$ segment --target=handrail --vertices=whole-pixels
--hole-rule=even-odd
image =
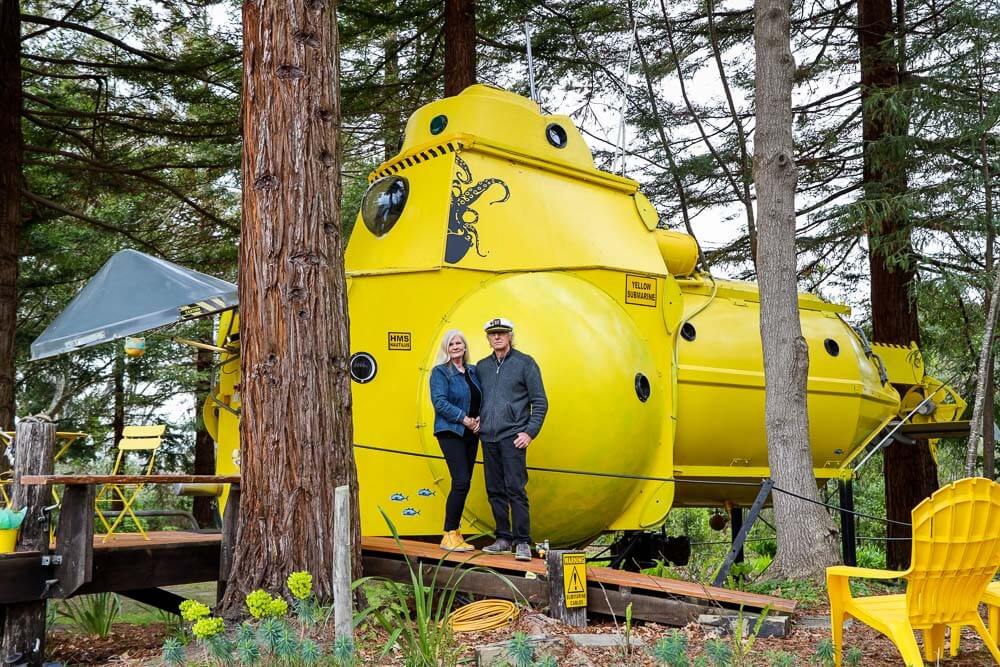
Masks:
[[[165,474],[161,475],[21,475],[20,484],[27,486],[49,486],[61,484],[67,485],[130,484],[163,484],[186,483],[228,483],[239,484],[241,480],[240,475],[198,475]]]

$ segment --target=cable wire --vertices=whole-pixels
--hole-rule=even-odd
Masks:
[[[516,618],[519,612],[515,604],[511,601],[494,599],[486,599],[465,605],[453,611],[447,618],[447,622],[454,632],[468,632],[488,630],[502,626],[511,622]]]

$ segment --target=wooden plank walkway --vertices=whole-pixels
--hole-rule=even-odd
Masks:
[[[638,589],[670,595],[688,597],[715,603],[738,605],[763,609],[767,607],[776,612],[792,613],[797,605],[796,601],[765,595],[738,591],[691,582],[601,567],[587,567],[588,581],[632,589]],[[442,559],[446,562],[488,567],[503,571],[531,572],[537,575],[546,575],[545,562],[538,558],[530,561],[516,561],[511,555],[489,555],[480,551],[466,552],[444,552],[436,544],[411,540],[401,540],[398,544],[393,538],[381,537],[362,537],[363,550],[399,555],[419,558],[425,562]]]

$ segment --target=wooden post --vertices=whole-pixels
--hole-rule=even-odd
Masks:
[[[334,554],[333,584],[335,627],[336,640],[346,637],[353,643],[353,620],[351,586],[351,556],[352,552],[351,533],[350,490],[347,485],[336,487],[335,494]]]
[[[549,616],[571,626],[587,627],[587,587],[585,553],[581,551],[551,550],[546,555],[546,562],[548,573],[549,597]]]
[[[93,574],[93,554],[95,486],[89,485],[67,485],[62,500],[56,536],[56,552],[62,562],[55,567],[55,578],[59,581],[50,591],[53,597],[64,598],[70,597],[82,586],[91,581]]]
[[[27,507],[28,511],[22,525],[17,544],[16,551],[34,551],[47,553],[49,538],[48,527],[44,520],[43,508],[51,502],[51,491],[48,487],[26,486],[19,483],[23,474],[52,474],[55,437],[55,425],[47,417],[39,416],[22,419],[17,426],[15,442],[15,479],[12,491],[13,506],[17,509]],[[6,609],[6,619],[0,644],[0,663],[36,666],[42,666],[45,652],[45,619],[46,601],[11,604]]]
[[[220,569],[217,587],[217,603],[221,605],[231,571],[237,535],[241,493],[239,483],[231,484],[223,520],[220,560]]]

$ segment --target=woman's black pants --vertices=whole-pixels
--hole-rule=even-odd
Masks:
[[[464,507],[471,485],[471,480],[478,448],[478,437],[475,433],[468,433],[463,437],[453,434],[438,434],[437,438],[449,469],[451,480],[451,489],[447,497],[444,527],[445,533],[459,528]]]

